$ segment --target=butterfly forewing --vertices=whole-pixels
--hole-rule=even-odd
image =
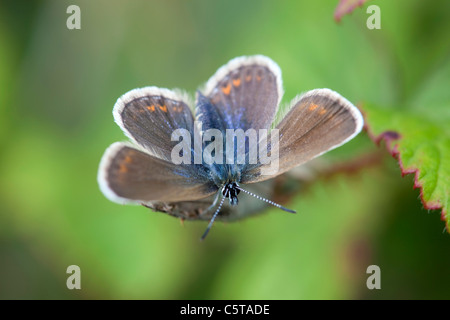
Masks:
[[[133,140],[152,154],[162,159],[171,160],[171,151],[178,141],[171,141],[171,135],[174,130],[179,129],[187,129],[192,135],[194,122],[192,113],[185,98],[170,90],[151,87],[132,90],[117,100],[113,113],[116,121],[125,133]]]
[[[328,89],[317,89],[308,92],[293,101],[291,109],[276,127],[279,131],[279,149],[273,148],[272,152],[277,152],[279,161],[277,171],[266,170],[271,174],[261,174],[263,169],[267,169],[267,165],[256,166],[247,171],[242,173],[242,183],[251,183],[266,180],[287,171],[312,159],[345,143],[361,131],[363,123],[360,111],[348,101],[337,93]]]
[[[226,129],[242,129],[245,131],[248,129],[268,129],[273,121],[280,100],[282,95],[281,72],[279,68],[273,61],[266,57],[260,56],[252,56],[250,57],[240,57],[232,60],[227,64],[219,69],[216,73],[208,82],[204,93],[209,103],[198,104],[196,112],[199,120],[204,121],[203,130],[212,128],[222,130],[222,128],[213,127],[214,125],[221,126]]]

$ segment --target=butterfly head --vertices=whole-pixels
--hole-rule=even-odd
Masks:
[[[229,198],[229,201],[231,205],[237,205],[238,203],[238,198],[237,196],[240,192],[240,190],[236,182],[227,182],[223,188],[222,190],[222,194],[225,198]]]

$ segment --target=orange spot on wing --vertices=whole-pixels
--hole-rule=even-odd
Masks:
[[[132,158],[130,156],[126,156],[125,159],[125,163],[131,163],[132,162]]]
[[[155,112],[155,106],[153,105],[149,106],[147,106],[147,108],[148,110],[153,112],[154,110]]]
[[[258,82],[262,80],[260,79],[262,79],[260,75],[256,75],[256,79]]]
[[[246,82],[249,82],[251,80],[252,76],[250,74],[245,77]]]
[[[161,106],[159,106],[160,110],[164,111],[162,112],[167,112],[167,106],[165,105]]]
[[[241,83],[241,81],[238,77],[237,79],[234,79],[232,80],[233,84],[235,87],[239,87]]]
[[[128,169],[125,164],[120,164],[119,171],[120,173],[124,173],[128,172]]]
[[[326,113],[326,110],[323,108],[321,108],[321,110],[319,112],[320,115],[322,115]]]
[[[225,95],[229,95],[231,90],[231,85],[229,82],[226,86],[222,87],[222,91]]]
[[[318,108],[318,105],[314,104],[310,104],[309,109],[309,111],[313,111]]]

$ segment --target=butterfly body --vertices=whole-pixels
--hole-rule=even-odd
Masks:
[[[229,201],[231,205],[237,205],[238,203],[238,199],[237,195],[241,192],[240,191],[236,183],[234,182],[228,182],[223,188],[222,194],[225,198],[229,198]]]

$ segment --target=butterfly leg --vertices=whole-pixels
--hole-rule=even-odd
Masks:
[[[217,192],[213,202],[211,205],[200,213],[200,216],[204,216],[210,212],[212,211],[217,204],[219,199],[220,193],[222,192],[218,191],[220,192]]]

